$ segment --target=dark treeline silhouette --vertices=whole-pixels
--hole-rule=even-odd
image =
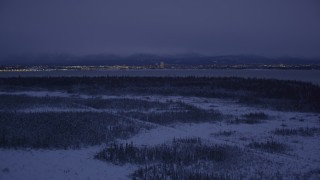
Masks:
[[[244,118],[251,119],[261,119],[259,120],[267,119],[268,117],[268,115],[263,112],[255,112],[253,113],[248,113],[243,115]]]
[[[146,166],[140,168],[133,173],[131,177],[134,180],[141,180],[141,179],[145,180],[149,179],[160,180],[164,179],[177,180],[221,180],[244,179],[284,179],[288,177],[288,175],[281,174],[279,171],[273,172],[264,172],[260,170],[251,170],[255,168],[253,168],[248,171],[241,171],[241,169],[245,167],[239,167],[234,169],[230,169],[226,168],[223,170],[219,169],[219,170],[215,169],[216,166],[211,169],[207,170],[201,170],[200,166],[192,167],[180,166],[176,166],[172,164],[166,164],[162,163],[158,164]],[[308,174],[308,173],[300,175],[294,174],[296,175],[289,175],[290,179],[310,179],[313,174],[311,173],[317,174],[317,172],[312,172]]]
[[[178,180],[183,179],[226,179],[237,178],[229,172],[236,170],[232,168],[238,167],[238,162],[243,160],[242,157],[244,152],[239,148],[227,145],[213,145],[205,143],[199,138],[189,137],[191,138],[173,139],[171,143],[163,144],[152,147],[148,146],[136,146],[131,143],[123,144],[112,143],[106,148],[97,154],[96,154],[95,158],[115,164],[123,164],[127,163],[136,164],[140,166],[131,176],[132,179],[174,179]]]
[[[223,161],[228,159],[231,155],[231,149],[233,148],[225,145],[209,145],[203,144],[199,138],[191,138],[187,139],[174,139],[171,144],[164,144],[153,147],[137,147],[132,144],[118,144],[114,143],[102,151],[98,153],[95,157],[99,159],[111,162],[115,164],[133,163],[134,164],[147,164],[157,162],[167,163],[182,165],[189,165],[197,162],[202,160],[205,161]]]
[[[160,179],[182,180],[188,179],[189,180],[227,180],[237,178],[226,172],[224,173],[219,172],[217,173],[200,172],[197,170],[187,169],[182,166],[175,166],[172,164],[157,164],[155,165],[146,166],[137,170],[132,174],[132,179],[134,180],[147,179],[162,180]]]
[[[320,128],[311,127],[313,128],[305,127],[306,128],[301,127],[299,128],[283,128],[279,129],[277,128],[274,132],[274,134],[278,135],[287,136],[295,135],[304,136],[313,136],[317,134],[320,134]]]
[[[297,111],[307,111],[320,112],[320,87],[310,83],[291,81],[257,79],[233,78],[227,77],[223,78],[203,77],[17,77],[15,78],[0,78],[0,84],[1,90],[22,90],[35,89],[58,90],[64,90],[73,93],[82,93],[99,94],[103,93],[116,94],[141,94],[145,95],[149,94],[170,95],[194,96],[216,98],[236,98],[241,103],[271,107],[282,110]]]
[[[251,148],[259,149],[267,152],[274,153],[285,153],[288,149],[287,145],[286,145],[283,143],[278,142],[273,140],[269,140],[265,142],[251,142],[248,146]]]

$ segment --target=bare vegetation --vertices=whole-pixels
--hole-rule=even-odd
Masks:
[[[129,176],[133,179],[270,179],[292,178],[303,179],[319,175],[319,170],[311,171],[307,174],[281,171],[285,176],[278,172],[277,166],[285,161],[271,158],[283,156],[283,154],[269,154],[273,153],[287,153],[290,148],[286,143],[271,140],[267,140],[265,130],[279,136],[315,136],[320,134],[320,128],[297,128],[291,129],[288,121],[276,122],[277,128],[281,122],[282,128],[273,130],[272,121],[266,121],[275,116],[254,110],[247,111],[247,106],[233,114],[229,114],[227,109],[221,108],[221,112],[207,109],[211,100],[203,100],[207,98],[229,98],[241,103],[257,107],[274,108],[286,111],[305,111],[320,112],[319,104],[320,100],[319,87],[308,83],[288,81],[232,78],[211,78],[181,77],[169,78],[155,77],[151,78],[145,77],[81,77],[60,78],[0,78],[0,90],[13,92],[23,90],[49,92],[56,91],[63,92],[61,97],[35,97],[23,95],[0,95],[0,148],[30,148],[59,149],[78,148],[106,143],[107,147],[96,154],[94,158],[118,165],[129,163],[138,168]],[[159,133],[149,136],[164,142],[176,135],[183,137],[190,132],[196,136],[210,138],[206,142],[198,138],[192,138],[174,139],[169,142],[152,146],[139,146],[132,143],[116,143],[118,139],[127,139],[146,129],[150,129],[155,127],[159,127],[131,139],[140,142],[140,136],[147,138],[147,142],[154,140],[147,137],[150,133]],[[313,124],[313,115],[309,121],[303,119],[309,116],[295,115],[293,120],[297,123],[304,124]],[[254,124],[242,126],[249,129],[232,129],[240,126],[229,126],[224,123],[216,123],[225,119],[231,124]],[[171,99],[182,99],[191,104],[178,101],[166,101],[160,98],[167,95],[176,96]],[[258,134],[260,139],[266,139],[261,141],[248,141]],[[315,138],[306,138],[308,143],[314,142]],[[211,109],[220,108],[219,100],[217,106],[211,105]],[[211,122],[215,123],[195,124],[179,124],[183,123],[202,123]],[[301,166],[309,165],[306,160]],[[208,142],[219,142],[222,144],[212,144]],[[267,166],[273,166],[266,170],[262,168]],[[250,132],[252,128],[261,128]],[[215,131],[209,136],[212,131],[211,125]],[[141,98],[141,94],[149,97]],[[218,133],[215,128],[221,128]],[[294,142],[292,138],[288,142]],[[260,135],[259,129],[263,131]],[[318,160],[314,157],[312,161]],[[306,142],[299,139],[299,142]]]
[[[22,95],[1,95],[2,101],[0,101],[0,110],[2,110],[0,117],[0,147],[13,148],[23,147],[42,148],[78,148],[85,145],[94,145],[111,141],[117,138],[127,138],[139,132],[140,129],[152,128],[151,126],[143,125],[142,121],[160,124],[170,124],[178,122],[202,122],[219,120],[221,116],[219,112],[203,110],[194,106],[180,102],[170,101],[164,102],[122,98],[103,99],[99,98],[90,98],[86,99],[65,97],[34,97]],[[49,110],[54,107],[67,110],[62,112]],[[68,111],[68,108],[76,108],[81,111]],[[38,108],[45,108],[45,110],[32,112]],[[25,109],[32,110],[28,112],[22,111]]]
[[[261,150],[272,153],[284,153],[288,150],[288,146],[283,143],[272,140],[264,142],[251,142],[248,146],[248,147]]]
[[[138,164],[142,167],[135,171],[132,175],[132,179],[197,179],[210,178],[208,179],[223,178],[227,178],[232,177],[227,173],[222,173],[220,172],[216,173],[215,172],[203,170],[212,166],[212,164],[217,163],[224,166],[231,163],[229,162],[237,161],[237,158],[241,152],[238,148],[225,145],[210,145],[203,143],[201,139],[197,138],[185,138],[181,139],[174,139],[171,143],[159,145],[154,147],[136,146],[132,144],[112,144],[108,147],[96,155],[95,158],[116,164],[122,164],[127,163]]]
[[[132,144],[112,144],[107,148],[97,154],[95,157],[102,160],[109,161],[115,164],[133,163],[136,164],[146,164],[158,162],[165,163],[170,163],[182,165],[187,165],[195,163],[199,161],[205,160],[212,161],[222,161],[226,160],[231,157],[232,152],[231,147],[222,145],[209,145],[203,144],[199,138],[190,138],[188,139],[174,139],[170,145],[164,144],[154,147],[137,147]]]
[[[85,145],[96,145],[105,142],[113,141],[116,138],[126,138],[139,132],[143,128],[149,128],[148,126],[135,123],[109,113],[77,112],[54,112],[32,113],[20,113],[2,112],[0,115],[0,147],[11,148],[25,147],[26,148],[78,148]]]
[[[236,133],[236,131],[219,131],[218,133],[214,133],[213,135],[218,136],[224,136],[228,137]]]
[[[320,134],[320,128],[314,128],[316,127],[311,128],[307,127],[304,128],[302,127],[294,129],[287,128],[275,129],[277,130],[273,131],[274,134],[284,136],[290,136],[294,135],[305,136],[313,136],[319,134]]]

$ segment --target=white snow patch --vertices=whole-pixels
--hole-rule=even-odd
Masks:
[[[74,180],[82,179],[86,180],[91,179],[97,180],[114,179],[129,179],[128,175],[134,171],[135,167],[132,165],[117,166],[109,163],[94,159],[94,155],[103,147],[92,147],[79,150],[12,150],[0,149],[0,179],[7,180],[24,180],[29,179],[44,180],[42,179],[51,180]]]

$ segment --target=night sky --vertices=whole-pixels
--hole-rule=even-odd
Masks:
[[[191,0],[0,0],[0,56],[23,54],[58,54],[62,53],[76,55],[101,54],[114,54],[125,55],[139,53],[172,54],[195,53],[210,55],[227,55],[248,54],[272,57],[288,56],[295,57],[320,57],[320,0],[314,0]]]

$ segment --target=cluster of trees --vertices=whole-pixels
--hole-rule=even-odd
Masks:
[[[221,173],[216,173],[202,172],[198,170],[196,170],[188,169],[183,166],[178,166],[171,164],[166,164],[162,163],[160,164],[146,166],[135,171],[132,175],[132,179],[136,180],[145,179],[150,179],[159,180],[164,179],[179,180],[183,180],[187,179],[192,180],[226,180],[238,178],[241,179],[241,178],[234,176],[233,176],[227,172]]]
[[[288,150],[288,146],[283,143],[278,142],[273,140],[268,141],[264,142],[251,142],[248,146],[251,148],[259,149],[265,151],[272,153],[284,153]]]
[[[217,133],[215,133],[212,135],[219,136],[226,136],[227,137],[232,135],[236,133],[236,131],[227,131],[223,130],[225,131],[221,131]]]
[[[241,153],[240,149],[226,145],[209,145],[205,143],[199,138],[189,137],[191,138],[173,139],[171,143],[159,145],[153,147],[141,146],[136,146],[132,144],[120,144],[112,143],[107,148],[96,154],[95,158],[105,161],[111,162],[115,164],[124,164],[126,163],[139,164],[141,167],[132,174],[132,179],[174,179],[178,180],[183,179],[226,179],[237,178],[226,171],[215,172],[213,166],[214,163],[221,169],[229,166],[236,162]]]
[[[182,165],[190,165],[196,163],[200,161],[210,161],[219,162],[224,161],[231,157],[231,155],[235,153],[234,148],[226,145],[211,145],[203,144],[200,139],[196,138],[191,138],[187,139],[174,139],[171,144],[164,144],[153,147],[139,147],[132,144],[119,144],[113,143],[108,147],[97,154],[95,158],[111,162],[115,164],[122,164],[126,163],[141,164],[160,163]]]
[[[122,118],[109,113],[77,112],[52,112],[32,113],[10,112],[2,112],[0,115],[0,147],[9,148],[29,147],[34,148],[76,148],[87,145],[96,145],[104,142],[108,142],[112,141],[116,138],[126,138],[139,132],[143,128],[148,128],[147,125],[143,125],[122,119]]]
[[[293,135],[308,136],[314,136],[316,134],[320,134],[320,128],[313,127],[311,128],[307,127],[305,128],[302,127],[294,129],[290,128],[283,128],[279,129],[277,128],[274,132],[274,134],[278,135],[287,136]]]
[[[220,179],[273,179],[294,178],[303,179],[306,174],[285,174],[285,176],[278,171],[267,169],[260,169],[265,167],[264,160],[258,161],[254,158],[254,154],[246,152],[236,147],[225,145],[209,145],[198,138],[184,138],[182,139],[174,139],[169,143],[151,147],[147,146],[136,146],[132,144],[111,143],[108,147],[95,155],[95,158],[112,163],[117,165],[121,165],[127,163],[136,164],[140,167],[131,175],[131,179],[170,179],[174,180],[191,179],[209,180]],[[252,142],[249,147],[261,149],[270,152],[283,152],[287,147],[280,143],[273,141],[265,142]]]
[[[265,171],[258,166],[256,167],[249,168],[250,164],[244,167],[239,167],[232,169],[225,168],[221,169],[216,169],[212,167],[208,169],[202,169],[201,166],[193,166],[189,167],[183,166],[179,166],[171,164],[167,164],[161,163],[162,164],[148,165],[140,168],[134,172],[131,176],[134,180],[148,179],[163,180],[161,179],[180,180],[186,180],[184,179],[193,180],[219,180],[242,179],[287,179],[285,178],[294,179],[317,179],[317,169],[313,172],[305,174],[292,174],[294,175],[283,174],[278,171]],[[248,161],[248,159],[245,160]]]
[[[131,93],[132,94],[150,94],[175,95],[209,97],[226,98],[238,98],[240,103],[253,104],[262,104],[270,107],[274,107],[285,110],[292,110],[320,112],[320,87],[309,83],[293,81],[270,80],[262,79],[251,79],[228,77],[139,77],[22,77],[15,78],[0,78],[0,86],[2,90],[15,90],[39,88],[50,90],[65,90],[71,92],[76,92],[96,94],[106,93],[119,94]]]

